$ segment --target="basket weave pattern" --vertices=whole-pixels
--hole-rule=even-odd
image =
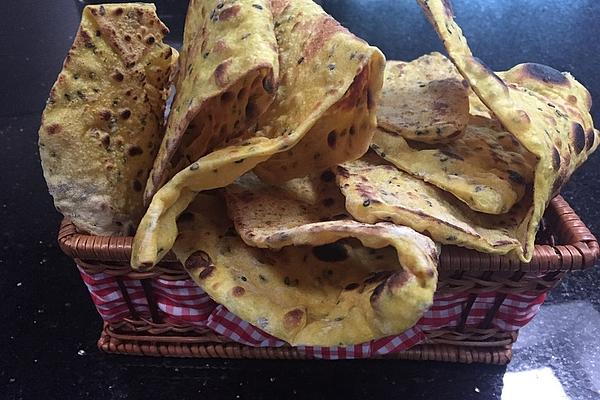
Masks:
[[[504,364],[510,361],[512,343],[517,339],[517,331],[504,331],[492,325],[492,321],[508,295],[526,293],[544,294],[561,281],[565,273],[593,266],[598,256],[599,248],[596,239],[565,201],[559,195],[551,203],[546,212],[532,261],[528,263],[451,246],[444,246],[440,257],[438,294],[467,293],[467,300],[462,304],[460,316],[453,327],[424,331],[426,338],[425,342],[404,351],[383,356],[387,358]],[[115,279],[128,306],[130,316],[117,322],[105,323],[98,345],[101,350],[113,353],[161,356],[194,357],[297,359],[307,357],[305,353],[291,347],[251,347],[237,343],[206,328],[162,322],[153,291],[152,280],[157,279],[176,281],[190,279],[170,253],[152,272],[134,272],[129,267],[132,237],[99,237],[79,234],[73,224],[65,220],[61,225],[58,240],[63,251],[73,259],[83,272],[90,274],[103,273]],[[123,278],[139,280],[150,310],[149,318],[140,315],[135,309],[123,283]],[[494,292],[494,301],[477,327],[465,325],[478,294]]]

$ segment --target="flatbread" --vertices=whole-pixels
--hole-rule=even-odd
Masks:
[[[343,97],[324,112],[296,146],[286,151],[277,153],[256,168],[256,173],[264,180],[274,183],[278,183],[336,165],[347,160],[357,159],[367,151],[377,123],[376,108],[383,82],[385,59],[381,52],[353,35],[312,1],[302,1],[276,0],[273,7],[281,12],[277,17],[278,26],[276,31],[280,50],[290,61],[281,71],[283,81],[295,80],[297,88],[303,92],[290,92],[278,106],[271,109],[260,118],[259,125],[263,135],[270,137],[283,133],[273,130],[273,120],[281,118],[282,113],[291,114],[291,120],[296,117],[298,108],[306,104],[318,104],[330,97],[337,98]],[[295,128],[287,123],[282,126],[287,135]],[[346,80],[351,76],[353,80],[349,88]],[[304,85],[315,86],[309,89]]]
[[[340,140],[340,146],[331,147],[327,141],[312,141],[320,134],[331,132],[349,121],[328,117],[328,109],[343,110],[346,104],[362,104],[356,97],[356,87],[362,87],[365,78],[367,87],[373,98],[377,98],[381,87],[385,59],[380,51],[355,37],[311,1],[277,2],[273,3],[277,39],[280,50],[279,57],[281,77],[276,100],[264,116],[266,123],[259,130],[243,137],[240,141],[208,154],[174,176],[154,197],[134,239],[131,264],[134,269],[150,268],[168,252],[177,236],[176,217],[187,208],[197,192],[226,186],[275,154],[286,152],[291,170],[280,171],[285,177],[308,170],[359,156],[354,146],[342,146],[342,142],[353,144],[349,139]],[[351,118],[372,120],[370,114],[376,113],[373,108],[367,107]],[[367,128],[356,131],[355,136],[366,135],[360,141],[370,142],[373,132]],[[296,154],[292,149],[306,137],[310,143]],[[312,143],[323,147],[319,153],[324,158],[318,161],[312,152],[316,150]],[[300,164],[293,166],[296,155],[309,156]],[[321,120],[325,116],[333,125],[325,130]],[[368,71],[366,77],[356,79],[364,70]],[[321,32],[319,36],[307,35],[307,32]],[[328,66],[335,63],[334,73]],[[278,171],[272,171],[271,177],[277,176]],[[268,174],[263,167],[260,172]]]
[[[455,22],[449,0],[418,0],[422,7],[443,41],[450,58],[481,100],[509,132],[531,153],[539,159],[534,174],[533,199],[529,216],[522,221],[518,231],[523,245],[521,257],[525,262],[532,258],[535,237],[542,215],[550,200],[575,170],[598,145],[598,132],[594,129],[589,111],[591,106],[591,98],[586,89],[569,74],[563,74],[549,67],[536,64],[523,64],[503,74],[505,80],[494,73],[478,59],[473,56],[459,26]]]
[[[345,209],[344,198],[335,181],[335,175],[330,169],[320,175],[313,175],[308,177],[293,179],[278,186],[274,186],[264,183],[252,173],[245,174],[233,184],[225,188],[229,216],[234,222],[237,232],[245,243],[252,247],[277,249],[292,244],[299,232],[299,227],[304,228],[310,224],[317,222],[348,220],[352,219]],[[320,239],[307,237],[302,241],[318,240]]]
[[[410,62],[394,61],[387,61],[383,88],[378,113],[378,126],[385,130],[396,134],[406,139],[427,143],[438,143],[449,142],[462,135],[469,117],[469,109],[468,86],[453,64],[442,54],[435,52],[420,57]]]
[[[286,182],[280,186],[275,186],[264,183],[251,173],[244,175],[233,184],[224,189],[228,212],[238,233],[244,242],[252,247],[278,249],[285,246],[306,244],[315,245],[330,243],[340,234],[335,232],[351,232],[346,226],[354,226],[355,221],[346,213],[344,198],[336,182],[334,172],[329,169],[320,174],[299,178]],[[434,278],[430,268],[420,266],[405,266],[409,271],[424,282]],[[415,235],[421,239],[426,239],[419,235]]]
[[[504,130],[497,121],[479,117],[471,117],[463,135],[449,143],[424,146],[414,142],[409,142],[400,136],[378,129],[373,139],[372,148],[381,156],[406,172],[451,193],[475,211],[493,214],[507,213],[524,196],[525,192],[531,188],[536,160],[512,135]]]
[[[272,103],[277,89],[279,73],[277,43],[275,38],[270,0],[254,0],[226,1],[220,0],[192,0],[189,4],[185,27],[184,38],[180,61],[180,70],[176,84],[176,93],[169,117],[165,136],[146,187],[145,196],[147,202],[169,178],[211,150],[244,133]]]
[[[469,100],[469,112],[470,116],[481,117],[491,120],[497,120],[492,113],[472,90],[469,88],[468,92],[469,92],[468,96]]]
[[[492,254],[506,254],[512,252],[518,252],[521,247],[518,234],[519,221],[523,219],[528,211],[527,199],[517,204],[506,215],[489,215],[475,212],[449,193],[438,188],[402,171],[370,152],[359,160],[342,164],[336,171],[337,181],[345,198],[345,207],[352,217],[364,223],[376,223],[380,221],[390,221],[399,225],[405,225],[429,236],[438,243],[461,246]]]
[[[248,246],[235,234],[221,199],[201,194],[180,219],[180,233],[173,250],[193,279],[215,300],[243,319],[271,334],[294,345],[317,345],[321,346],[350,345],[402,332],[414,324],[431,304],[437,280],[437,249],[432,241],[408,228],[386,223],[368,225],[349,220],[319,222],[307,203],[292,197],[293,189],[279,190],[260,185],[250,192],[240,189],[228,200],[236,210],[240,206],[248,211],[255,236],[242,228],[242,236],[247,240],[253,237],[269,249]],[[291,207],[291,213],[264,214],[265,210],[272,210],[277,204]],[[278,231],[274,227],[281,221],[288,226]],[[237,225],[244,216],[235,211]],[[268,208],[261,208],[265,201],[273,203]],[[268,225],[273,217],[273,229]]]
[[[168,30],[158,18],[154,6],[137,3],[85,7],[79,29],[56,82],[52,88],[42,119],[39,135],[39,150],[45,177],[56,207],[81,230],[96,235],[131,235],[143,214],[143,189],[162,137],[163,117],[171,67],[178,53],[161,41]]]
[[[532,182],[536,159],[510,134],[506,132],[485,106],[469,88],[450,60],[437,52],[410,62],[398,64],[404,68],[391,67],[395,73],[390,73],[390,62],[387,63],[386,76],[383,89],[383,99],[388,95],[390,104],[401,104],[403,107],[380,107],[378,112],[379,128],[373,138],[371,147],[381,156],[402,170],[451,193],[475,211],[493,214],[507,213],[522,197],[525,191]],[[388,129],[389,125],[382,121],[403,119],[427,121],[433,127],[432,120],[438,119],[439,123],[456,130],[456,137],[441,135],[436,143],[432,134],[433,129],[427,130],[430,134],[408,135],[401,129]],[[419,141],[421,137],[430,138],[426,144]]]

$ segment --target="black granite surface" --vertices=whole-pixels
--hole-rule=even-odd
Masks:
[[[40,112],[78,25],[80,0],[4,0],[0,2],[0,192],[0,399],[104,399],[171,398],[175,399],[224,398],[343,398],[547,399],[600,399],[600,268],[570,275],[552,294],[536,319],[521,331],[512,363],[507,367],[390,361],[309,362],[157,359],[104,355],[94,347],[102,324],[71,261],[58,250],[55,238],[60,217],[54,210],[39,165],[36,143]],[[454,2],[459,21],[469,39],[474,53],[498,71],[524,61],[546,63],[560,70],[569,70],[589,88],[595,98],[600,98],[600,77],[597,72],[600,59],[600,0],[463,0]],[[324,7],[351,30],[383,50],[387,57],[407,60],[443,48],[413,0],[323,0]],[[596,154],[578,171],[562,193],[595,233],[600,233],[598,203],[600,196],[600,154]],[[158,1],[158,12],[172,29],[171,43],[179,42],[186,0]],[[593,107],[595,120],[600,121],[600,107]]]

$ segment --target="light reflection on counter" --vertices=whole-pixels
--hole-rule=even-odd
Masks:
[[[513,360],[508,366],[503,379],[504,385],[502,393],[502,400],[527,399],[591,399],[600,397],[600,312],[588,301],[570,301],[565,303],[543,305],[535,319],[521,330],[517,341],[513,347]]]
[[[503,381],[504,385],[501,397],[502,400],[537,399],[552,400],[568,400],[570,399],[565,392],[562,385],[557,377],[549,367],[535,369],[515,372],[507,372],[504,376]]]

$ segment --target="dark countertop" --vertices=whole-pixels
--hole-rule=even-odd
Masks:
[[[0,216],[2,236],[0,255],[0,399],[157,398],[322,398],[326,397],[441,398],[452,399],[491,398],[600,399],[600,268],[570,275],[553,292],[535,320],[522,330],[509,367],[375,360],[333,362],[311,361],[191,360],[128,357],[102,354],[94,347],[102,325],[73,264],[57,247],[56,236],[60,216],[54,209],[40,170],[36,142],[41,110],[78,25],[80,1],[67,0],[0,2],[0,68],[1,74],[0,107]],[[596,72],[600,59],[600,1],[525,0],[519,1],[455,0],[455,11],[476,55],[497,71],[525,61],[544,63],[571,72],[588,87],[595,98],[600,100],[600,76]],[[387,57],[407,60],[443,47],[413,0],[324,0],[324,7],[357,35],[380,47]],[[562,193],[595,233],[600,233],[598,203],[600,196],[600,154],[595,154],[575,175]],[[184,0],[158,1],[158,13],[172,29],[171,41],[178,42],[185,8]],[[600,108],[594,105],[594,120],[600,121]]]

